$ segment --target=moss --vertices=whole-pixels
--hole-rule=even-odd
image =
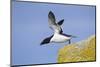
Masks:
[[[96,42],[95,37],[94,35],[90,37],[83,41],[81,41],[77,43],[67,45],[60,49],[58,53],[58,63],[67,62],[73,62],[86,61],[95,61],[96,60],[95,55],[95,40]]]

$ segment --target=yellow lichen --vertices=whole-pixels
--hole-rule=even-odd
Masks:
[[[58,63],[69,62],[73,62],[86,61],[95,61],[96,60],[95,55],[95,46],[96,48],[95,43],[96,39],[95,41],[95,36],[94,35],[85,40],[78,43],[70,44],[65,46],[59,50],[58,55]]]

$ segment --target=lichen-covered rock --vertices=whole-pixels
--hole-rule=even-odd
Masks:
[[[96,48],[96,40],[95,35],[92,35],[92,36],[88,38],[85,40],[75,43],[67,45],[60,49],[58,53],[58,63],[67,62],[73,62],[86,61],[95,61],[96,59],[95,55],[96,56],[95,48],[96,50],[95,46]]]

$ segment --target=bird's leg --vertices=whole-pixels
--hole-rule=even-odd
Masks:
[[[71,40],[69,40],[69,44],[71,44]]]

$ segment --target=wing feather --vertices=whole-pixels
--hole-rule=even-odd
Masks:
[[[62,30],[59,24],[57,22],[56,24],[56,20],[55,16],[51,10],[48,15],[49,26],[53,31],[54,29],[54,32],[58,33],[62,32]]]

